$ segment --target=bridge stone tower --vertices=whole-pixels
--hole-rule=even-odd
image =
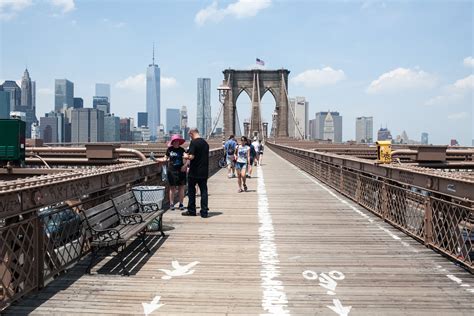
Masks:
[[[236,123],[235,125],[237,99],[244,90],[250,98],[252,105],[251,113],[250,130],[251,136],[257,135],[262,138],[264,134],[261,113],[260,103],[264,95],[269,91],[273,96],[276,102],[277,123],[275,135],[279,137],[288,137],[288,76],[290,71],[286,69],[274,70],[263,70],[259,69],[247,70],[240,70],[228,69],[223,71],[224,79],[230,88],[224,102],[224,132],[225,136],[236,133]]]

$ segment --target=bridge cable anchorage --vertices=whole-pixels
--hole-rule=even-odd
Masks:
[[[221,114],[222,114],[225,102],[225,98],[223,104],[221,104],[219,112],[216,120],[210,133],[208,134],[207,139],[211,138],[210,137],[214,132],[216,128],[220,118]],[[227,79],[227,86],[229,86],[230,81],[230,77],[231,75],[230,73]],[[226,97],[227,99],[227,96]]]
[[[283,74],[282,72],[282,82],[284,86],[284,89],[287,100],[287,103],[291,111],[293,120],[294,120],[295,125],[297,128],[299,133],[303,140],[304,138],[305,140],[304,135],[301,131],[298,122],[296,121],[296,117],[294,112],[290,104],[287,90],[286,85]],[[296,98],[295,100],[295,109],[296,107]]]

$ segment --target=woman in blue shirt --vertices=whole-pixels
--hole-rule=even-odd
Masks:
[[[246,178],[246,171],[250,161],[250,148],[247,144],[248,139],[243,135],[240,140],[240,145],[237,146],[235,156],[236,164],[235,162],[235,167],[238,177],[238,182],[239,192],[247,191]],[[242,188],[243,185],[243,190]]]

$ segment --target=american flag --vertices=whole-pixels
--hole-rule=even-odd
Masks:
[[[256,58],[256,64],[263,66],[265,65],[265,62],[262,60],[258,58]]]

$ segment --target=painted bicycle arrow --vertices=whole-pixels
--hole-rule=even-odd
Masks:
[[[334,311],[336,313],[340,316],[348,316],[352,306],[348,306],[344,307],[340,301],[339,299],[333,299],[333,305],[327,305],[327,307]]]
[[[142,303],[143,308],[145,316],[147,316],[164,305],[166,304],[159,304],[159,302],[161,298],[161,296],[155,296],[155,298],[149,303]]]

